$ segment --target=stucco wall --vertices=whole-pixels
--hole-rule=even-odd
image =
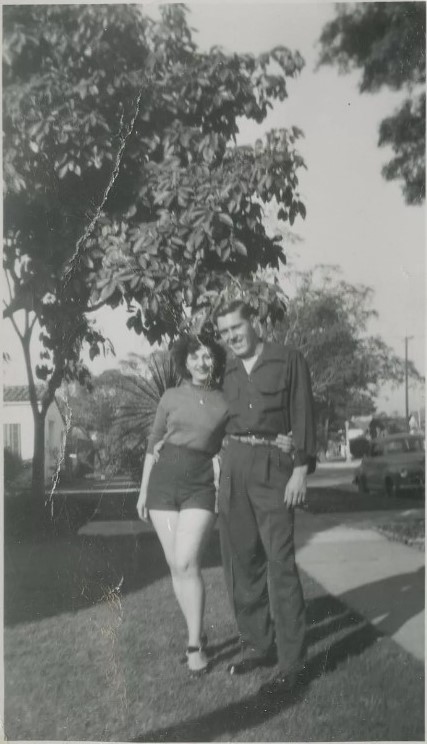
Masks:
[[[20,424],[21,456],[23,460],[31,460],[33,456],[34,446],[34,425],[32,412],[29,402],[3,402],[3,413],[2,420],[3,424]],[[46,416],[45,425],[45,475],[46,481],[54,473],[63,443],[63,438],[65,435],[65,426],[57,405],[54,401],[49,408]]]

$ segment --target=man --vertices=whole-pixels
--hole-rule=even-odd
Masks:
[[[305,503],[307,474],[315,469],[315,430],[311,384],[307,364],[300,353],[288,347],[262,342],[256,331],[256,321],[250,308],[239,300],[222,306],[216,314],[216,322],[220,336],[232,353],[228,361],[224,381],[224,393],[229,409],[226,443],[221,461],[221,477],[219,491],[219,517],[222,553],[227,586],[242,640],[242,659],[228,668],[231,673],[241,674],[259,666],[273,666],[278,660],[279,670],[267,688],[290,690],[297,682],[305,657],[305,615],[303,595],[296,565],[293,532],[295,507]],[[279,439],[292,430],[294,458],[284,452]]]

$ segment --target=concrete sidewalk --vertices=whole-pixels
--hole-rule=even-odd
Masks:
[[[303,512],[297,514],[295,535],[297,550],[297,560],[300,567],[317,581],[330,593],[355,610],[375,625],[380,632],[390,636],[417,659],[424,660],[424,551],[388,540],[369,525],[388,521],[393,513],[375,512],[351,514],[313,514]],[[410,510],[413,516],[424,516],[424,510]],[[399,517],[404,516],[400,510]]]

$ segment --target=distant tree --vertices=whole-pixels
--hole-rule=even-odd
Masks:
[[[360,85],[361,92],[377,92],[383,85],[395,90],[407,90],[408,97],[396,112],[381,122],[379,132],[379,145],[390,145],[395,155],[383,168],[383,175],[388,180],[398,179],[403,182],[402,190],[407,204],[419,204],[425,200],[425,130],[426,6],[424,2],[366,2],[362,3],[340,3],[336,5],[336,17],[325,25],[320,40],[321,45],[320,64],[336,64],[342,73],[355,68],[363,70]]]
[[[337,267],[320,265],[309,271],[295,273],[296,283],[295,295],[288,302],[287,312],[280,333],[276,333],[276,338],[301,350],[305,356],[310,368],[320,428],[320,444],[324,448],[327,443],[330,425],[334,423],[342,426],[345,420],[358,415],[367,415],[375,411],[375,397],[383,383],[403,384],[406,365],[379,336],[370,336],[367,332],[369,321],[378,315],[372,307],[373,290],[363,285],[353,285],[343,280]],[[411,361],[408,374],[415,380],[421,380],[420,375]]]
[[[260,56],[227,54],[217,48],[202,54],[192,39],[183,5],[164,5],[159,23],[143,15],[138,5],[56,5],[4,6],[3,13],[4,235],[4,264],[10,295],[3,313],[14,325],[24,351],[35,427],[33,491],[43,495],[44,419],[53,395],[63,380],[88,380],[88,371],[79,359],[83,343],[89,344],[91,357],[100,353],[104,339],[88,319],[88,313],[107,303],[114,307],[123,300],[129,304],[129,325],[153,342],[176,334],[180,322],[206,291],[217,291],[229,275],[248,277],[260,266],[277,265],[284,257],[279,237],[268,235],[263,225],[261,204],[277,199],[280,218],[292,224],[298,215],[305,217],[305,208],[299,197],[297,172],[304,165],[295,148],[301,133],[297,128],[270,133],[257,149],[233,147],[240,116],[262,122],[273,102],[287,98],[287,78],[296,76],[304,65],[300,55],[280,46]],[[47,383],[40,411],[37,405],[30,341],[37,323],[44,348],[34,375]]]

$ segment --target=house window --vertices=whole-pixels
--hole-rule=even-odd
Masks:
[[[12,452],[17,455],[21,456],[21,424],[4,424],[4,446]]]

